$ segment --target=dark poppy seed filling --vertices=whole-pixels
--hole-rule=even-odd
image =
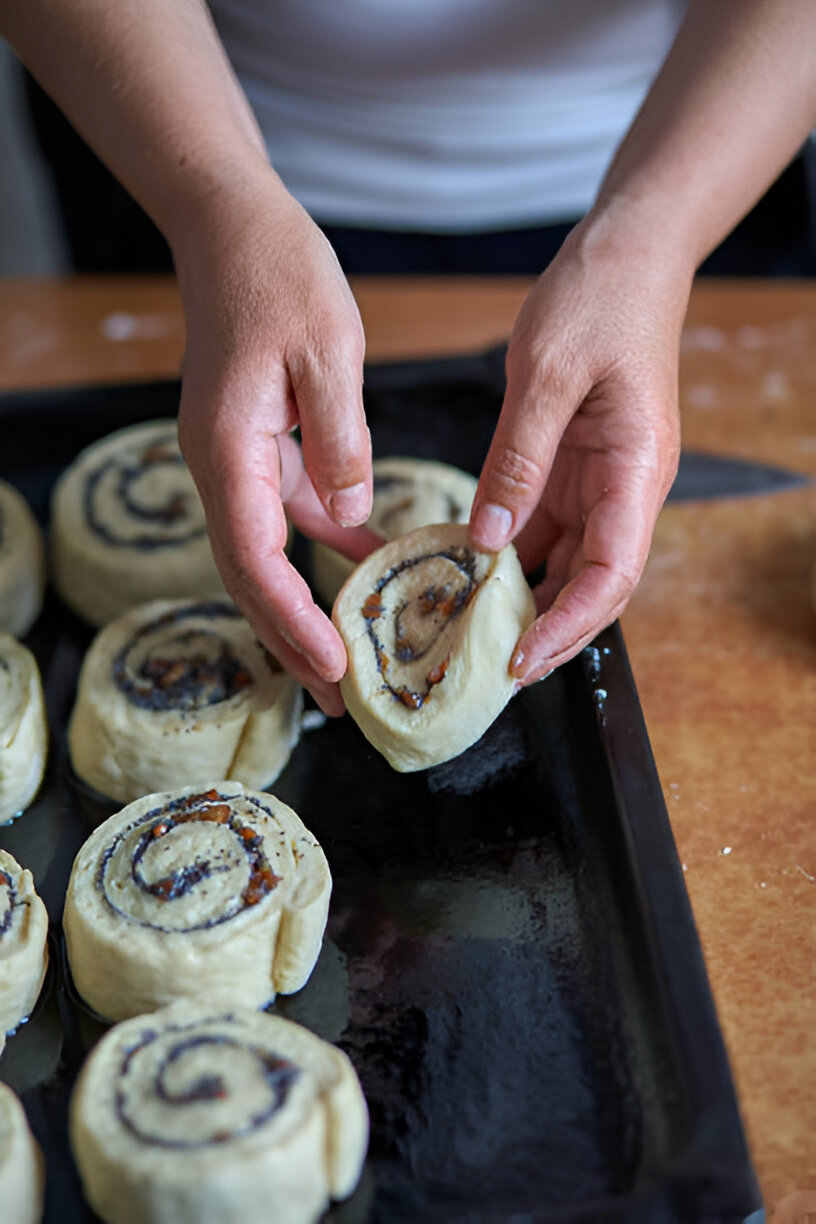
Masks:
[[[410,710],[420,709],[447,673],[448,657],[444,650],[444,634],[468,606],[480,584],[476,574],[476,554],[466,547],[452,547],[441,551],[410,558],[389,569],[378,581],[361,609],[384,688]],[[404,678],[401,683],[395,674],[399,668]]]
[[[214,790],[181,797],[145,813],[124,829],[108,844],[99,866],[96,885],[113,911],[136,924],[164,932],[188,932],[218,926],[258,903],[280,883],[281,877],[275,873],[264,850],[264,836],[249,822],[258,811],[274,821],[274,813],[252,795],[230,796]],[[203,855],[197,852],[196,831],[207,824]],[[148,908],[150,898],[173,904],[155,909]]]
[[[17,891],[11,876],[7,872],[0,870],[0,890],[4,891],[5,895],[0,913],[0,938],[6,935],[12,927],[14,916],[14,909],[17,902]]]
[[[204,516],[173,432],[168,430],[149,444],[135,446],[105,460],[88,475],[84,489],[84,513],[89,529],[108,544],[148,550],[177,547],[206,535]],[[120,513],[111,515],[111,505]]]
[[[161,1031],[145,1030],[140,1041],[126,1051],[119,1068],[115,1092],[115,1111],[123,1127],[142,1143],[185,1150],[242,1139],[268,1124],[285,1105],[290,1092],[302,1072],[293,1062],[243,1036],[233,1017],[228,1015],[193,1024],[168,1026]]]
[[[149,710],[191,712],[228,700],[254,683],[254,677],[232,647],[217,630],[201,624],[184,627],[185,620],[215,620],[221,617],[238,618],[240,614],[229,604],[217,601],[208,601],[177,609],[142,627],[114,658],[112,668],[114,684],[132,704]]]

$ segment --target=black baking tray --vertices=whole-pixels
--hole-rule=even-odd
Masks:
[[[341,1224],[454,1221],[655,1224],[736,1224],[761,1205],[698,939],[621,632],[615,624],[571,662],[515,698],[480,742],[454,761],[418,774],[400,775],[372,750],[348,716],[307,731],[272,790],[295,808],[322,843],[332,867],[334,888],[325,947],[307,987],[274,1007],[345,1049],[358,1071],[372,1117],[370,1150],[360,1187],[326,1217]],[[43,671],[52,741],[46,780],[38,800],[17,822],[0,830],[0,843],[32,870],[51,917],[52,965],[33,1018],[12,1037],[0,1061],[0,1076],[19,1091],[48,1162],[45,1224],[87,1224],[96,1219],[84,1203],[67,1142],[67,1101],[81,1061],[102,1030],[72,991],[62,949],[60,912],[73,856],[103,811],[72,777],[65,747],[65,728],[81,659],[92,634],[51,595],[29,639]],[[472,357],[372,366],[366,370],[365,395],[375,454],[410,454],[445,460],[478,473],[495,424],[503,387],[502,355],[496,350]],[[177,413],[179,384],[173,381],[0,395],[0,475],[22,490],[45,525],[52,481],[84,444],[124,424]],[[301,541],[295,556],[308,577],[308,550]]]

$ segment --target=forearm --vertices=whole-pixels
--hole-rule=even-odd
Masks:
[[[0,0],[0,27],[21,58],[93,148],[144,207],[172,243],[183,235],[191,213],[244,179],[269,172],[263,140],[243,94],[229,66],[203,0],[135,0],[125,5],[116,0]]]
[[[816,27],[811,0],[691,0],[686,18],[673,47],[638,116],[613,161],[588,218],[585,232],[603,241],[608,235],[623,236],[629,245],[693,271],[750,208],[797,151],[816,122]]]

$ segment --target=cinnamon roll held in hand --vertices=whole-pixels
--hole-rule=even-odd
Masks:
[[[519,635],[535,617],[535,603],[512,544],[497,554],[480,553],[470,545],[465,525],[441,525],[419,529],[388,543],[367,558],[344,584],[331,616],[346,643],[350,663],[340,688],[348,709],[371,743],[401,772],[417,770],[448,760],[479,739],[513,694],[515,683],[507,669]]]
[[[387,541],[420,527],[440,523],[467,523],[477,486],[476,477],[453,466],[432,460],[409,457],[388,457],[373,460],[373,505],[366,526]],[[327,605],[331,605],[342,585],[355,568],[352,561],[322,543],[314,542],[312,546],[312,577],[315,590]]]

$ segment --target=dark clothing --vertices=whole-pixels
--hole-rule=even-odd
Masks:
[[[149,273],[173,270],[168,245],[151,221],[82,141],[58,109],[28,75],[24,86],[37,137],[54,181],[73,268],[82,273]],[[535,275],[541,272],[557,251],[573,223],[524,229],[470,234],[438,234],[369,230],[329,225],[323,226],[346,274],[489,275]],[[764,277],[816,276],[816,198],[809,193],[804,156],[791,164],[746,218],[700,267],[701,275]]]

